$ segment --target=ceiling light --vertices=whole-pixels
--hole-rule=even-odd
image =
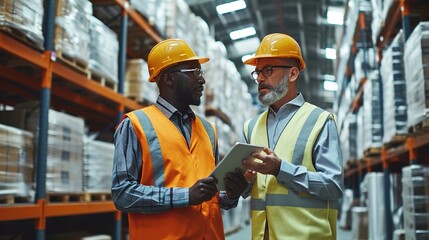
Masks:
[[[336,7],[329,7],[327,13],[327,20],[328,24],[339,25],[343,25],[344,11],[343,9]]]
[[[335,81],[335,76],[333,75],[325,74],[324,76],[323,74],[323,79],[329,81]]]
[[[332,81],[326,81],[326,79],[323,83],[323,88],[327,91],[336,91],[338,90],[338,86],[336,82]]]
[[[216,6],[216,9],[219,14],[224,14],[226,13],[235,11],[240,10],[246,8],[246,4],[243,0],[239,0],[239,1],[230,2],[230,3],[223,4]]]
[[[330,59],[336,59],[336,49],[332,48],[326,48],[325,51],[325,58]]]
[[[256,34],[256,31],[254,27],[248,27],[243,29],[242,29],[231,32],[230,35],[231,39],[234,40],[246,37],[251,36]]]

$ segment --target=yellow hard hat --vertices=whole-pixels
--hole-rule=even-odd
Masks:
[[[168,67],[181,62],[196,60],[201,64],[209,61],[209,58],[205,57],[200,57],[196,56],[195,52],[190,48],[186,42],[181,39],[168,39],[159,43],[153,47],[148,56],[148,67],[150,76],[149,78],[149,82],[155,82],[157,77],[161,71]]]
[[[268,35],[264,37],[259,46],[256,52],[255,56],[245,61],[244,63],[249,65],[256,66],[258,58],[294,58],[298,60],[300,65],[300,69],[302,72],[306,65],[302,57],[301,50],[299,45],[293,38],[288,35],[279,33],[274,33]]]

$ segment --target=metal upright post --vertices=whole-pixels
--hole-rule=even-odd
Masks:
[[[404,33],[404,44],[406,41],[411,34],[410,21],[410,14],[408,5],[406,1],[407,0],[401,0],[400,3],[402,19],[402,25]]]
[[[44,209],[46,194],[46,183],[47,161],[48,124],[51,92],[52,68],[51,54],[54,50],[53,38],[54,34],[54,25],[56,1],[54,0],[47,0],[45,8],[45,21],[44,44],[45,53],[47,57],[48,65],[43,74],[43,78],[41,86],[40,111],[39,116],[38,146],[37,150],[36,193],[35,199],[37,204],[41,205],[41,208]],[[36,238],[39,240],[45,239],[45,218],[43,213],[41,218],[37,220],[36,227]]]
[[[126,61],[127,39],[128,16],[127,12],[128,4],[129,3],[125,3],[124,7],[122,11],[120,30],[119,43],[118,67],[118,93],[123,94],[124,92],[124,85],[126,69]],[[122,117],[124,113],[123,107],[122,106],[119,110],[117,118],[117,122],[119,122]]]

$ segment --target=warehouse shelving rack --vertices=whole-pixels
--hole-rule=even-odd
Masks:
[[[125,76],[126,44],[128,17],[141,28],[143,36],[150,38],[154,44],[162,40],[160,36],[146,20],[142,17],[124,0],[91,0],[94,5],[108,4],[118,6],[121,10],[121,27],[119,36],[118,83],[118,92],[89,79],[83,74],[72,67],[59,61],[56,57],[53,44],[54,19],[56,0],[46,0],[45,9],[44,53],[4,32],[0,32],[0,51],[5,60],[10,59],[19,63],[19,68],[6,65],[1,60],[0,71],[0,88],[7,90],[11,93],[11,97],[2,98],[2,103],[13,106],[22,100],[40,100],[40,115],[37,164],[37,175],[35,203],[17,204],[0,206],[0,221],[35,220],[36,239],[46,239],[45,232],[47,219],[54,217],[60,217],[107,213],[113,213],[115,222],[114,239],[121,239],[122,213],[116,210],[112,201],[51,203],[46,200],[46,182],[48,110],[52,107],[71,114],[83,117],[90,130],[97,131],[112,130],[117,121],[124,112],[144,107],[142,105],[123,96],[123,84]],[[40,90],[40,95],[34,93]]]
[[[373,172],[383,172],[385,188],[384,190],[385,208],[390,210],[390,195],[389,191],[390,181],[389,176],[390,172],[401,172],[402,167],[412,164],[416,164],[429,165],[429,132],[427,128],[426,130],[419,132],[413,132],[406,136],[405,141],[391,145],[385,144],[381,149],[380,154],[367,155],[362,159],[357,161],[355,166],[346,169],[344,176],[346,185],[351,186],[359,194],[359,185],[366,173]],[[393,2],[388,12],[384,25],[380,30],[377,40],[376,45],[379,57],[378,62],[380,66],[382,54],[381,53],[382,49],[389,45],[401,27],[404,32],[404,40],[407,40],[412,30],[419,20],[429,19],[428,11],[429,7],[425,1],[417,0],[413,1],[409,0],[402,0]],[[358,111],[362,104],[363,88],[367,80],[365,76],[360,82],[358,91],[350,107],[350,113],[354,113]],[[392,215],[390,211],[386,211],[386,239],[392,239],[393,231]],[[356,31],[355,36],[365,31],[365,15],[359,14],[359,22],[360,32]],[[348,68],[346,72],[350,74],[351,69]]]

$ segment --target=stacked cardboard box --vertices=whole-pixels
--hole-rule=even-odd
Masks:
[[[0,198],[3,197],[17,196],[22,197],[30,197],[30,192],[33,173],[33,145],[32,141],[33,137],[32,133],[24,130],[4,125],[0,125]]]

